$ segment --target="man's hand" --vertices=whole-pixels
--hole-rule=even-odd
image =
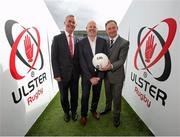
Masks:
[[[93,77],[89,79],[91,80],[90,81],[92,85],[97,85],[100,79],[99,77]]]
[[[63,80],[62,79],[61,77],[60,77],[53,78],[59,82]]]
[[[112,69],[112,65],[110,61],[108,61],[108,63],[105,67],[98,69],[101,71],[107,71]]]

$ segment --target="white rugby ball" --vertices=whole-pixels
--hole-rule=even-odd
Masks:
[[[92,62],[95,68],[100,69],[106,66],[107,65],[109,60],[106,54],[102,53],[98,53],[96,54],[95,54],[92,60]]]

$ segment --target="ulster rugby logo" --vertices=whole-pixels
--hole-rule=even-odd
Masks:
[[[169,18],[164,20],[159,24],[151,28],[147,27],[146,26],[141,28],[138,34],[137,44],[138,46],[135,56],[134,61],[134,65],[137,70],[147,70],[153,77],[159,81],[163,81],[167,80],[170,75],[171,71],[171,59],[169,51],[169,49],[172,43],[176,33],[177,26],[176,22],[173,18]],[[158,68],[163,68],[162,71],[162,73],[158,75],[154,75],[154,72],[152,67],[156,65],[159,62],[163,60],[164,64],[165,65],[162,65]],[[164,33],[167,34],[162,36],[158,30],[159,28],[166,32]],[[138,56],[139,58],[141,60],[138,60]],[[163,59],[164,56],[164,61]]]
[[[40,48],[40,35],[38,29],[34,27],[30,28],[26,28],[22,26],[17,22],[13,20],[8,20],[5,25],[5,28],[6,36],[10,45],[12,48],[10,56],[9,64],[11,75],[12,75],[14,79],[19,80],[25,77],[25,75],[31,71],[32,69],[35,70],[40,70],[42,69],[44,64],[43,61],[43,57]],[[20,63],[22,63],[22,68],[17,68],[17,64]],[[38,65],[37,61],[40,56],[39,63]],[[12,30],[16,29],[16,33]]]

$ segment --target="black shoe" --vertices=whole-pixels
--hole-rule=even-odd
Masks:
[[[72,113],[72,119],[73,121],[77,121],[78,117],[77,113]]]
[[[100,115],[104,115],[111,111],[111,109],[104,109],[100,114]]]
[[[120,123],[120,120],[118,119],[114,119],[113,123],[115,127],[119,127]]]
[[[64,120],[65,122],[69,122],[70,120],[70,115],[66,113],[64,115]]]

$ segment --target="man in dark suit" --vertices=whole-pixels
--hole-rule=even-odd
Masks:
[[[78,46],[76,43],[76,39],[73,35],[74,30],[76,25],[76,21],[74,16],[72,15],[68,15],[65,19],[65,33],[60,34],[54,37],[52,45],[51,56],[52,62],[52,66],[55,80],[57,80],[60,92],[60,99],[61,103],[64,113],[64,121],[67,122],[70,120],[70,109],[72,116],[72,120],[76,121],[78,117],[77,113],[78,97],[78,90],[79,70],[79,63]],[[68,94],[68,90],[70,90],[70,95],[71,95],[70,99],[70,103],[69,104]]]
[[[105,24],[107,35],[108,33],[109,39],[109,46],[108,50],[109,64],[104,68],[100,71],[107,71],[107,73],[105,79],[105,89],[106,101],[106,105],[105,109],[101,112],[101,115],[103,115],[110,111],[111,111],[112,102],[113,100],[113,123],[115,127],[118,127],[120,124],[120,119],[121,103],[121,99],[123,83],[125,78],[124,68],[124,64],[126,59],[129,47],[129,42],[121,37],[117,34],[118,28],[116,21],[112,20],[110,20]]]
[[[101,87],[102,83],[102,80],[104,76],[104,72],[101,72],[94,67],[92,63],[93,56],[98,53],[106,53],[107,51],[107,47],[106,40],[99,37],[97,37],[97,29],[96,24],[94,21],[90,21],[87,25],[86,29],[87,33],[87,37],[83,39],[79,42],[79,56],[81,69],[82,79],[82,90],[81,109],[81,116],[80,123],[84,126],[86,125],[87,121],[88,106],[90,90],[92,85],[92,97],[91,108],[90,110],[92,114],[95,119],[99,120],[100,116],[101,115],[97,112],[96,112],[100,96]]]

